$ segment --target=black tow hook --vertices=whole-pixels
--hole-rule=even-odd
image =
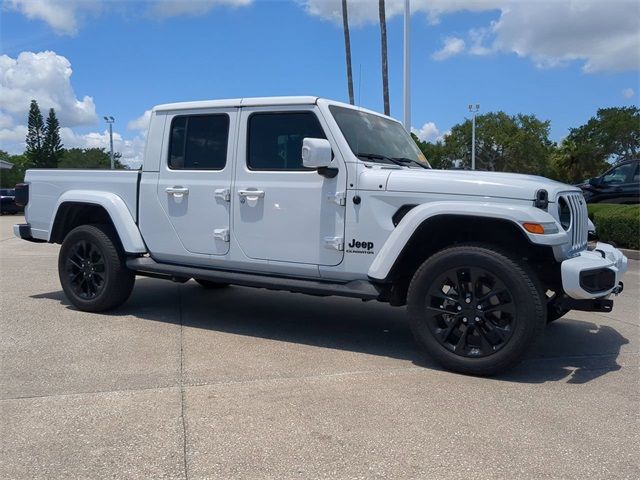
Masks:
[[[612,293],[617,296],[618,295],[624,290],[624,285],[622,281],[620,281],[616,287],[612,290]]]

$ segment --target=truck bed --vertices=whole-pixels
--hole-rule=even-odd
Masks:
[[[135,221],[137,221],[137,193],[139,172],[135,170],[99,170],[61,169],[34,169],[26,171],[25,182],[29,184],[29,202],[25,210],[25,214],[31,227],[32,235],[36,238],[45,240],[49,238],[51,226],[54,220],[54,213],[59,203],[64,200],[63,194],[74,191],[103,192],[112,193],[122,198]]]

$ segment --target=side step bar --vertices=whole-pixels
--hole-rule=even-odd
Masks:
[[[139,274],[166,278],[187,279],[192,278],[274,290],[279,290],[316,295],[330,295],[366,299],[364,300],[376,299],[380,297],[380,290],[373,284],[364,280],[358,280],[345,283],[337,283],[312,280],[280,277],[239,272],[235,272],[161,263],[147,257],[138,257],[127,260],[127,267]]]

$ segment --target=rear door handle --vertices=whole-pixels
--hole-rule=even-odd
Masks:
[[[175,187],[167,187],[165,190],[167,194],[172,195],[176,198],[181,198],[184,196],[188,195],[189,191],[189,189],[185,187],[177,186],[173,186]]]
[[[240,197],[253,198],[262,198],[265,196],[265,192],[261,190],[238,190],[238,194]]]

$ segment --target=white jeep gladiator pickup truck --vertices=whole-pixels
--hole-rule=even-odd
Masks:
[[[61,244],[58,266],[61,284],[69,300],[79,309],[94,312],[117,308],[130,296],[136,274],[184,282],[193,278],[205,288],[220,288],[232,284],[319,295],[335,295],[407,305],[410,324],[418,343],[446,369],[478,375],[492,375],[516,363],[533,344],[547,322],[557,319],[571,309],[611,311],[610,295],[620,293],[628,259],[609,244],[588,242],[589,219],[581,190],[537,176],[489,172],[433,170],[399,121],[371,111],[316,97],[286,97],[205,101],[159,105],[152,110],[141,171],[29,170],[16,193],[17,201],[26,206],[26,223],[13,227],[16,235],[26,240]]]

